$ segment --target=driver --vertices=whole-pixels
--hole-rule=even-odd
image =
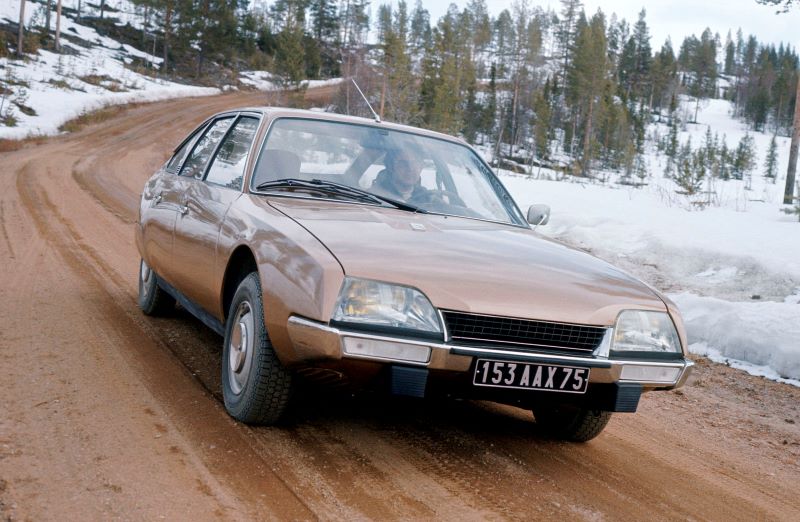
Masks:
[[[420,185],[421,178],[422,164],[410,150],[388,150],[385,155],[384,161],[385,169],[379,173],[371,187],[386,196],[402,201],[417,200],[424,200],[429,191]]]

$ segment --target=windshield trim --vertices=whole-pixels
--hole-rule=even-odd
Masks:
[[[430,211],[423,213],[403,210],[392,206],[375,204],[364,201],[338,199],[326,197],[317,197],[305,195],[300,195],[283,192],[263,191],[253,191],[249,194],[256,196],[274,197],[315,201],[340,204],[355,205],[363,205],[375,208],[401,212],[407,214],[414,216],[437,216],[446,218],[465,219],[519,228],[529,229],[532,227],[520,225],[511,222],[492,220],[489,219]]]
[[[254,174],[266,143],[274,128],[275,123],[281,120],[302,120],[314,122],[321,122],[372,128],[422,137],[443,142],[464,148],[476,157],[493,179],[488,181],[495,191],[498,199],[509,215],[510,221],[502,221],[430,211],[429,214],[470,219],[492,223],[504,224],[529,229],[531,228],[514,198],[491,167],[473,147],[462,140],[455,137],[433,136],[424,132],[415,132],[408,130],[385,126],[380,123],[369,121],[361,123],[343,121],[310,115],[266,115],[267,127],[260,141],[257,153],[250,170],[246,187],[249,193],[260,195],[269,194],[290,197],[299,197],[285,194],[278,194],[259,191],[253,186]],[[330,198],[304,197],[300,199],[312,199],[334,201],[345,203],[358,203],[338,200]],[[497,193],[498,189],[505,193],[508,197],[508,203],[501,193]]]

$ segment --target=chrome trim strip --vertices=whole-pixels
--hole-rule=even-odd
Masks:
[[[441,309],[435,308],[439,318],[445,343],[449,342],[451,339],[446,321],[445,321],[443,313]]]
[[[556,324],[568,326],[574,326],[601,329],[607,329],[612,327],[605,325],[596,325],[577,323],[572,323],[546,320],[542,319],[535,319],[519,317],[494,315],[495,314],[488,314],[467,312],[449,309],[443,309],[442,312],[448,312],[456,314],[469,315],[479,317],[490,317],[494,318],[515,320]]]
[[[338,329],[323,323],[292,315],[288,320],[289,324],[313,329],[336,336],[341,344],[341,338],[345,336],[375,340],[424,346],[432,348],[430,364],[436,359],[436,349],[444,355],[475,357],[512,357],[517,361],[544,364],[554,364],[575,365],[600,369],[611,373],[614,382],[636,383],[653,388],[672,389],[684,383],[694,363],[687,359],[680,361],[653,361],[625,359],[609,359],[605,357],[579,357],[567,355],[556,355],[487,348],[455,346],[447,343],[434,342]],[[682,370],[674,383],[623,380],[619,379],[619,373],[625,365],[632,365],[676,368]],[[387,361],[385,359],[366,356],[356,356],[345,353],[341,346],[341,356],[369,360]],[[608,328],[604,339],[610,338],[613,328]],[[407,363],[425,367],[426,363]]]
[[[609,368],[613,366],[611,361],[603,359],[596,359],[589,357],[581,357],[566,355],[547,354],[506,350],[499,350],[493,348],[450,346],[445,346],[452,352],[460,355],[469,354],[478,357],[490,357],[494,356],[511,357],[521,360],[534,361],[548,361],[560,363],[569,364],[580,362],[598,367],[602,367]]]
[[[596,349],[593,354],[595,357],[608,358],[610,354],[610,349],[613,337],[614,329],[613,327],[608,327],[600,343]]]
[[[576,354],[581,354],[592,355],[598,348],[591,348],[587,349],[549,345],[498,340],[494,339],[490,340],[474,337],[456,336],[451,338],[451,340],[461,341],[460,340],[479,342],[483,342],[487,344],[501,344],[519,347],[521,349],[526,347],[556,350],[567,352],[573,352]]]

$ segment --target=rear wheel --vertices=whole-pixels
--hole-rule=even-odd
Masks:
[[[293,386],[291,375],[280,363],[271,344],[265,327],[261,288],[258,274],[254,272],[243,279],[235,292],[227,319],[222,360],[222,384],[224,401],[227,411],[236,419],[249,424],[272,424],[278,421],[285,410],[289,400]]]
[[[155,316],[159,316],[164,315],[174,309],[175,299],[163,290],[157,283],[157,277],[155,273],[147,264],[144,260],[140,260],[138,303],[140,308],[146,315]]]
[[[553,437],[563,440],[575,442],[587,442],[600,434],[608,423],[611,417],[611,412],[599,410],[592,410],[567,406],[540,406],[532,409],[536,422],[544,432]]]

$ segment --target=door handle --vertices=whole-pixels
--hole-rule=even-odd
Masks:
[[[163,197],[163,192],[159,192],[153,199],[153,204],[156,205],[160,203],[162,201]]]
[[[188,204],[185,204],[179,208],[180,213],[182,216],[187,214],[189,209],[189,208]]]

